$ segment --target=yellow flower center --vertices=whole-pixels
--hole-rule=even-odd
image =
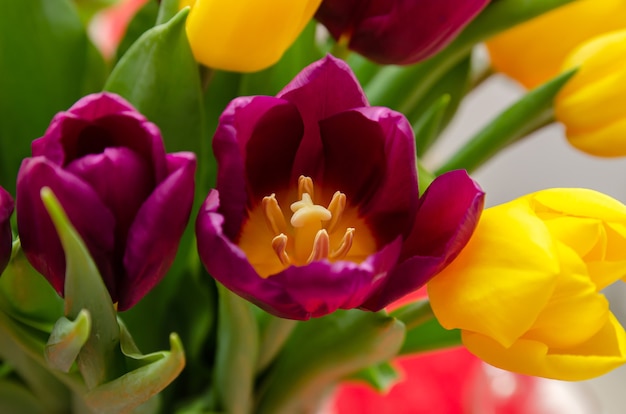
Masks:
[[[261,203],[249,212],[249,217],[243,227],[238,245],[246,254],[248,259],[257,272],[264,278],[277,273],[292,265],[301,266],[324,259],[331,261],[348,260],[359,263],[376,250],[376,243],[366,223],[359,217],[356,208],[348,206],[346,195],[339,191],[334,192],[326,206],[315,202],[325,198],[323,192],[317,196],[311,177],[301,176],[298,181],[297,200],[289,205],[291,210],[283,211],[275,194],[264,197]],[[285,216],[290,212],[291,216],[288,221]]]

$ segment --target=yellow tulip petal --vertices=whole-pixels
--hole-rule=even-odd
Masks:
[[[579,133],[575,134],[566,130],[567,139],[572,146],[582,151],[592,155],[604,157],[621,157],[626,156],[626,119],[621,119],[617,121],[606,125],[601,128],[596,130],[584,133]]]
[[[581,345],[567,349],[551,349],[543,343],[525,339],[521,339],[508,348],[503,347],[497,342],[483,335],[470,332],[463,332],[462,336],[463,342],[468,350],[486,362],[499,368],[523,374],[548,378],[573,381],[590,379],[604,374],[626,362],[626,334],[623,328],[611,313],[607,321],[597,334]],[[565,325],[562,330],[570,329]]]
[[[553,217],[558,214],[577,217],[582,217],[597,218],[603,221],[608,222],[626,223],[626,206],[620,202],[609,196],[593,190],[573,188],[557,188],[540,191],[526,196],[537,215],[542,218],[546,218]]]
[[[191,47],[197,60],[210,67],[227,70],[245,72],[261,70],[277,62],[285,51],[295,40],[320,4],[321,0],[274,0],[270,6],[264,2],[244,0],[228,2],[213,0],[196,0],[188,18],[186,28]]]
[[[557,285],[550,300],[531,328],[522,338],[549,344],[552,348],[569,348],[584,342],[598,331],[606,322],[609,312],[609,304],[605,297],[597,292],[596,286],[588,276],[585,264],[572,249],[562,244],[558,244],[558,249],[562,272],[558,279]]]
[[[432,308],[438,320],[446,328],[459,328],[481,333],[494,338],[504,346],[509,346],[530,328],[549,300],[555,287],[559,271],[558,258],[550,235],[543,223],[535,217],[525,202],[512,202],[499,206],[490,208],[484,211],[477,228],[469,243],[451,265],[429,282],[428,290]]]
[[[595,36],[612,31],[626,28],[626,0],[577,0],[515,27],[491,39],[487,43],[493,65],[495,69],[517,80],[529,89],[545,82],[559,73],[568,54],[581,43]]]
[[[578,255],[582,257],[594,249],[604,231],[602,223],[598,220],[593,218],[582,218],[567,216],[560,216],[553,219],[546,219],[544,223],[554,238],[574,249]]]

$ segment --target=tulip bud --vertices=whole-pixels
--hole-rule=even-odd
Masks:
[[[626,27],[626,0],[578,0],[567,4],[506,31],[489,40],[487,44],[494,69],[516,80],[528,88],[534,88],[559,74],[564,61],[569,53],[582,43],[598,35]]]
[[[174,259],[178,244],[188,220],[193,199],[194,187],[195,155],[188,153],[167,154],[158,128],[149,122],[121,97],[107,92],[84,97],[67,111],[56,115],[44,135],[32,143],[32,157],[24,160],[18,173],[17,188],[17,221],[23,250],[34,268],[44,275],[60,295],[64,293],[65,263],[63,249],[51,220],[40,198],[40,188],[50,187],[88,248],[118,309],[125,310],[131,307],[163,277]]]
[[[607,196],[590,190],[574,189],[552,189],[535,193],[485,211],[472,238],[454,262],[428,284],[428,291],[434,313],[444,328],[461,328],[463,343],[470,351],[491,365],[523,374],[565,380],[582,380],[602,375],[626,362],[626,333],[609,309],[608,300],[599,292],[606,286],[623,278],[626,273],[626,206]]]
[[[324,0],[315,16],[329,31],[337,41],[347,40],[348,48],[378,63],[385,64],[411,64],[427,58],[444,47],[488,4],[488,0]]]
[[[564,124],[567,138],[574,147],[593,155],[608,157],[626,156],[626,117],[623,109],[626,104],[626,68],[623,63],[626,55],[626,29],[594,38],[574,51],[565,62],[564,69],[579,67],[578,71],[555,98],[555,118]]]
[[[12,234],[10,222],[10,217],[14,208],[13,198],[4,188],[0,187],[0,274],[3,272],[7,265],[11,256],[12,248]]]
[[[266,68],[278,61],[304,28],[315,12],[322,0],[280,0],[269,3],[250,0],[228,2],[212,0],[181,0],[180,7],[192,6],[186,25],[187,35],[195,58],[202,64],[213,68],[241,72],[252,72]]]

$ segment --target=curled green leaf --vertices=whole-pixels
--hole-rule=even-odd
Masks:
[[[60,318],[55,325],[52,331],[48,342],[45,347],[45,357],[48,363],[53,368],[65,372],[69,371],[89,337],[91,326],[91,319],[88,311],[82,310],[76,319],[72,321],[64,317]]]

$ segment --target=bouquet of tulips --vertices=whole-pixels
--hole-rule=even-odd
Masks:
[[[626,205],[588,188],[550,188],[484,209],[485,193],[470,174],[502,150],[550,123],[562,122],[571,145],[594,156],[626,156],[626,117],[623,113],[626,39],[626,2],[619,0],[283,0],[272,1],[144,0],[127,14],[128,0],[19,0],[3,4],[0,23],[0,413],[138,413],[313,414],[327,411],[337,385],[354,380],[384,393],[399,380],[396,358],[462,345],[485,363],[517,374],[574,381],[598,377],[626,362],[626,334],[601,291],[626,276]],[[437,166],[422,163],[453,117],[466,95],[497,71],[519,81],[528,91]]]

